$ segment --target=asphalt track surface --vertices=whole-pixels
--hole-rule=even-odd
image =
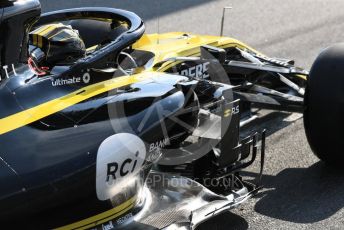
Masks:
[[[228,13],[224,34],[242,40],[258,50],[270,56],[293,58],[299,66],[309,69],[317,54],[324,48],[334,43],[344,41],[344,0],[338,0],[201,0],[62,0],[41,0],[44,11],[73,7],[94,6],[106,6],[126,9],[136,12],[146,21],[147,32],[185,31],[203,34],[219,34],[222,9],[225,5],[235,8]],[[344,229],[344,172],[333,170],[318,161],[309,148],[304,132],[302,119],[297,114],[273,113],[266,118],[256,121],[256,129],[268,128],[266,167],[263,180],[265,188],[259,195],[236,209],[206,224],[205,229]],[[246,172],[247,177],[256,175],[257,167]],[[160,21],[156,20],[160,14]]]

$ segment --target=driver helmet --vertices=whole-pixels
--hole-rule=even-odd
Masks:
[[[46,71],[57,65],[69,65],[73,63],[79,59],[85,57],[86,53],[86,50],[84,42],[80,36],[78,31],[73,29],[70,25],[65,25],[61,23],[56,24],[50,24],[44,25],[36,29],[29,34],[30,43],[30,47],[29,52],[30,53],[29,64],[32,67],[37,71]]]

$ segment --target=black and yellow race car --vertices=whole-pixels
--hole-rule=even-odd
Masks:
[[[341,108],[330,105],[327,99],[331,95],[336,103],[340,85],[327,95],[322,95],[316,89],[319,84],[329,84],[322,75],[340,71],[337,51],[330,50],[321,55],[312,70],[311,80],[307,82],[308,72],[295,66],[292,60],[268,57],[235,39],[219,36],[206,36],[180,32],[160,34],[145,34],[144,22],[134,13],[118,9],[102,8],[80,8],[63,10],[40,15],[39,0],[13,1],[0,1],[0,66],[0,221],[3,226],[16,226],[20,218],[21,227],[31,229],[194,229],[208,219],[239,205],[258,191],[264,163],[265,131],[246,137],[240,137],[239,128],[253,119],[251,111],[255,108],[300,112],[305,111],[306,130],[312,146],[321,159],[332,163],[341,154],[340,142],[326,133],[335,126],[337,119],[325,122],[328,116],[318,116],[324,112],[339,117]],[[244,181],[239,171],[251,165],[256,159],[260,160],[260,174],[255,182]],[[326,155],[330,138],[333,155]],[[303,101],[306,94],[306,107]]]

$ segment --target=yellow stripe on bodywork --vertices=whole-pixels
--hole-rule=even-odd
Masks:
[[[93,45],[95,46],[92,46],[86,49],[87,52],[93,52],[95,50],[97,50],[95,49],[99,46],[97,45]]]
[[[116,218],[122,215],[131,210],[134,206],[136,199],[136,197],[134,197],[120,205],[112,209],[97,215],[81,221],[65,226],[55,229],[58,230],[72,230],[76,229],[79,230],[88,229],[107,222]]]
[[[300,78],[306,81],[307,79],[307,75],[296,74],[295,76]]]
[[[146,34],[142,36],[140,40],[133,44],[133,49],[142,50],[154,53],[155,55],[153,66],[158,63],[166,59],[174,57],[196,56],[200,56],[200,46],[205,45],[210,45],[215,47],[222,48],[237,47],[243,49],[247,49],[255,53],[265,56],[256,50],[249,46],[235,39],[231,38],[205,35],[189,34],[186,37],[184,32],[170,32],[172,33],[156,34]],[[166,70],[177,63],[175,62],[167,62],[160,66],[159,71],[162,72]]]
[[[155,75],[160,75],[162,74],[151,72],[146,72],[136,75],[119,77],[109,80],[85,87],[72,93],[67,95],[47,102],[27,110],[11,115],[0,120],[0,135],[14,130],[34,122],[65,109],[78,103],[95,96],[113,89],[118,88],[142,81]]]

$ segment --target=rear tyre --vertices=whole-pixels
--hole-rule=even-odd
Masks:
[[[307,84],[305,99],[304,124],[307,137],[313,151],[320,159],[328,164],[336,166],[342,166],[344,161],[344,43],[341,43],[329,48],[328,48],[321,53],[313,64]]]

